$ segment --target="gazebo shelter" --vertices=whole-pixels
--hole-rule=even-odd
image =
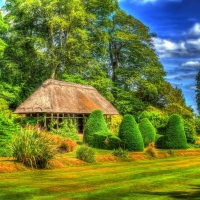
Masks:
[[[100,94],[98,92],[94,87],[90,86],[72,83],[65,82],[52,79],[48,79],[27,99],[13,112],[22,115],[35,117],[44,116],[44,126],[45,128],[51,119],[56,119],[57,123],[57,128],[59,128],[59,123],[64,119],[76,119],[79,132],[83,132],[84,126],[84,118],[89,116],[92,111],[98,109],[102,110],[106,118],[109,119],[113,115],[117,115],[119,114],[115,107],[107,100]]]

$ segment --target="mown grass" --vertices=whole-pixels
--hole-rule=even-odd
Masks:
[[[96,164],[66,166],[59,169],[45,170],[28,170],[9,173],[0,173],[0,199],[5,200],[23,200],[38,199],[55,200],[70,199],[105,200],[120,199],[125,200],[129,199],[144,200],[148,199],[155,200],[182,199],[200,199],[200,161],[199,156],[183,156],[179,157],[175,156],[162,159],[156,159],[139,161],[123,162],[115,162]]]

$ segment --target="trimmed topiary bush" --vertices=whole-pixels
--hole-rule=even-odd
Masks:
[[[98,133],[94,133],[93,138],[93,147],[102,149],[106,149],[107,145],[106,147],[106,141],[107,137],[104,132],[96,132]]]
[[[121,140],[118,136],[114,135],[111,135],[108,137],[107,148],[111,150],[114,149],[118,149],[120,146]]]
[[[100,132],[106,136],[108,136],[108,130],[103,114],[101,110],[94,110],[89,117],[86,123],[84,132],[83,139],[84,143],[88,144],[90,146],[95,146],[94,143],[94,133],[96,133]]]
[[[180,116],[176,114],[174,114],[170,116],[166,129],[166,131],[164,137],[162,141],[162,148],[174,148],[176,149],[187,148],[187,143],[186,136],[184,130],[184,126],[182,120]]]
[[[143,119],[142,119],[139,125],[139,127],[141,134],[143,138],[144,146],[147,147],[150,143],[155,142],[156,131],[155,129],[149,120],[150,119],[145,118]]]
[[[143,139],[137,124],[135,120],[132,115],[128,114],[126,115],[125,115],[123,119],[121,125],[120,123],[119,134],[119,138],[121,139],[122,143],[121,147],[123,147],[128,150],[133,151],[142,151],[144,150],[144,146]]]

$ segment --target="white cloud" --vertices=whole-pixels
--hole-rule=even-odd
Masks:
[[[191,39],[187,40],[187,44],[191,45],[191,47],[198,51],[200,51],[200,38],[196,38],[198,39]]]
[[[200,61],[188,61],[186,62],[181,64],[181,66],[188,67],[200,67]]]
[[[186,50],[185,43],[183,42],[177,43],[164,39],[159,38],[155,38],[154,41],[155,48],[158,54],[161,58],[171,57],[175,54],[183,54],[187,53],[187,48]]]
[[[188,35],[200,36],[200,23],[195,23],[193,27],[190,29],[188,33],[190,34]]]
[[[156,38],[154,40],[154,44],[156,51],[156,52],[160,57],[161,58],[180,57],[187,57],[196,56],[200,54],[200,38],[194,39],[189,39],[184,41],[176,42],[171,41],[166,39]]]

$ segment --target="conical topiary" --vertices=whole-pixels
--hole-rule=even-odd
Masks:
[[[83,142],[91,146],[94,146],[94,134],[100,132],[106,134],[104,135],[108,135],[108,130],[107,125],[104,118],[103,114],[101,110],[94,110],[90,115],[86,123],[83,138]]]
[[[156,133],[155,129],[149,120],[150,119],[145,118],[143,119],[142,119],[139,125],[139,127],[141,134],[143,138],[144,145],[145,147],[149,145],[149,143],[155,142],[155,139]]]
[[[174,148],[176,149],[187,148],[187,141],[186,136],[184,130],[184,126],[182,120],[180,116],[176,114],[174,114],[170,116],[166,129],[166,131],[164,137],[162,141],[162,147],[165,148]]]
[[[137,124],[135,120],[132,115],[128,114],[126,115],[125,115],[123,119],[121,125],[120,123],[119,133],[119,137],[124,145],[125,149],[127,149],[131,151],[143,151],[144,149],[143,139]]]

